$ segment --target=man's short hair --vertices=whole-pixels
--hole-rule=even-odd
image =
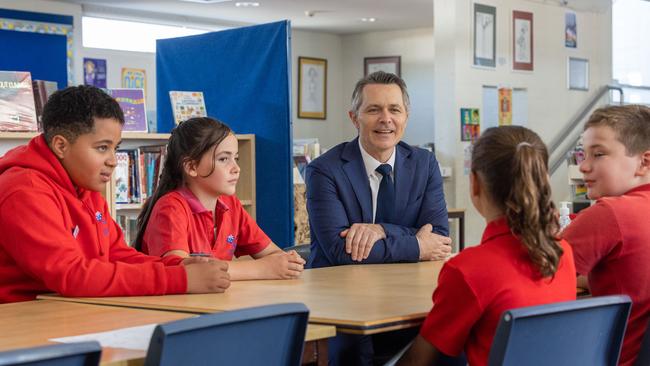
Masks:
[[[367,84],[383,84],[387,85],[394,84],[399,86],[401,90],[404,104],[408,112],[410,105],[410,100],[405,82],[398,76],[394,74],[381,71],[377,71],[366,76],[358,81],[353,92],[351,110],[357,116],[363,101],[363,90]]]
[[[92,86],[81,85],[71,87],[55,92],[48,100],[44,107],[42,118],[43,131],[47,142],[51,142],[52,138],[57,135],[61,135],[73,143],[78,136],[94,131],[94,118],[110,119],[116,119],[120,124],[124,125],[124,115],[118,103],[110,96],[99,88]]]
[[[625,147],[628,155],[634,155],[650,150],[650,108],[642,105],[626,105],[622,106],[611,106],[600,108],[593,113],[585,125],[584,131],[591,127],[606,126],[611,128],[615,133],[617,138]]]

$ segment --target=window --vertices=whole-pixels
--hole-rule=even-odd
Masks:
[[[642,86],[650,86],[650,68],[646,65],[650,65],[650,45],[644,41],[644,35],[650,34],[650,2],[639,0],[618,0],[613,3],[612,19],[613,57],[613,77],[623,84]]]
[[[201,29],[138,22],[83,16],[82,21],[83,47],[143,52],[156,52],[156,39],[162,39],[202,34],[212,30]]]

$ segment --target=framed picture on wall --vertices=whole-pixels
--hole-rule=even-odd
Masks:
[[[327,80],[327,59],[304,57],[298,57],[298,118],[321,119],[326,119],[326,102]]]
[[[394,74],[401,77],[401,56],[386,56],[382,57],[368,57],[364,58],[364,77],[374,72],[378,71],[382,71]]]
[[[475,3],[473,10],[474,25],[473,40],[473,64],[476,66],[491,67],[496,67],[496,7]]]
[[[570,57],[569,56],[567,66],[567,83],[568,89],[573,90],[578,90],[587,91],[589,88],[589,62],[587,59]]]
[[[534,63],[533,44],[533,13],[518,11],[513,11],[513,70],[519,70],[532,71]]]

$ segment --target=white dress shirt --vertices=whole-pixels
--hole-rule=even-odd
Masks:
[[[385,163],[383,163],[377,160],[365,151],[359,138],[359,146],[368,178],[371,191],[372,203],[372,211],[373,223],[374,223],[376,212],[378,190],[383,176],[374,169]],[[394,181],[395,146],[390,157],[385,164],[389,164],[392,169],[390,174]]]

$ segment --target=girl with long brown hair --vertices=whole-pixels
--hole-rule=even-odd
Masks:
[[[442,355],[455,357],[465,351],[469,365],[486,365],[495,331],[501,315],[505,310],[554,302],[576,299],[576,279],[572,251],[567,243],[558,239],[559,224],[555,207],[552,201],[548,170],[548,151],[538,135],[528,129],[518,126],[505,126],[486,130],[473,147],[470,180],[470,194],[472,203],[487,223],[480,245],[466,249],[446,263],[440,273],[437,287],[433,295],[434,306],[425,321],[417,338],[399,363],[406,365],[438,365]]]

